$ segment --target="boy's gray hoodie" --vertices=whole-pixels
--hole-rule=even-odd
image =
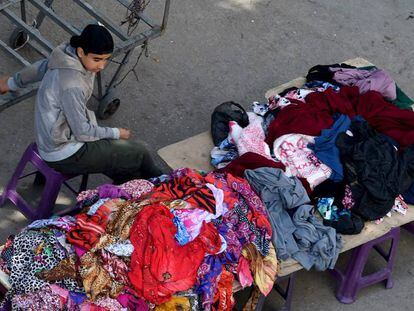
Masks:
[[[95,74],[86,70],[83,66],[76,54],[75,49],[68,44],[62,44],[54,49],[48,59],[37,62],[17,73],[8,81],[9,89],[17,90],[35,82],[41,81],[37,94],[35,108],[35,128],[36,140],[40,155],[46,161],[53,162],[65,159],[73,155],[82,147],[84,143],[101,139],[119,139],[119,130],[115,128],[102,127],[98,126],[94,113],[86,108],[86,104],[92,94]]]

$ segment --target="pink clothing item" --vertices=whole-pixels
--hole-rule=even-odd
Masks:
[[[106,308],[95,305],[94,303],[86,302],[87,303],[83,303],[79,306],[79,310],[82,311],[107,311],[107,309]]]
[[[121,304],[115,299],[114,299],[107,297],[106,298],[102,298],[94,302],[94,304],[100,307],[104,308],[104,310],[111,311],[119,311],[123,310],[123,308]]]
[[[394,206],[393,206],[392,210],[401,214],[404,215],[407,213],[408,206],[405,202],[403,197],[401,196],[403,195],[399,195],[395,200]]]
[[[19,310],[25,310],[32,311],[45,310],[44,307],[48,305],[47,310],[53,311],[57,311],[62,310],[66,302],[61,296],[53,292],[49,286],[46,286],[38,291],[28,294],[14,295],[12,299],[12,305],[16,307]]]
[[[146,180],[142,179],[136,179],[127,182],[121,185],[120,184],[120,188],[130,195],[132,199],[138,199],[148,194],[153,190],[154,186],[152,183]]]
[[[87,252],[87,250],[79,246],[75,245],[73,245],[76,255],[80,258]]]
[[[79,193],[76,199],[78,203],[90,198],[97,194],[98,194],[98,190],[94,189],[95,190],[86,190]]]
[[[130,294],[119,294],[117,298],[118,302],[122,305],[122,307],[129,309],[127,310],[142,311],[148,311],[149,307],[147,303],[142,299],[141,298],[137,298]]]
[[[361,95],[369,91],[376,91],[382,94],[384,98],[391,101],[396,99],[396,86],[395,82],[389,74],[383,70],[362,70],[358,69],[338,68],[330,68],[330,71],[334,72],[334,80],[343,85],[350,86],[358,86]]]
[[[294,176],[306,179],[312,189],[330,177],[332,170],[320,161],[311,150],[307,147],[309,143],[314,144],[314,137],[300,134],[288,134],[282,136],[275,140],[274,145],[274,154],[286,167],[286,174],[289,176]]]
[[[206,185],[212,192],[214,196],[216,203],[216,214],[213,214],[201,209],[196,208],[192,209],[175,209],[172,211],[175,217],[177,217],[184,225],[190,237],[189,241],[193,241],[199,234],[203,224],[203,221],[207,223],[225,214],[228,210],[227,206],[223,203],[224,197],[223,190],[220,189],[211,184],[207,183]]]
[[[230,130],[229,135],[230,141],[237,145],[238,152],[240,156],[248,152],[252,152],[263,156],[272,160],[269,147],[265,142],[265,135],[264,131],[262,127],[262,117],[256,115],[256,114],[248,112],[250,124],[246,127],[242,128],[234,121],[230,121],[229,124]]]
[[[250,270],[250,265],[248,261],[244,256],[240,256],[239,264],[237,269],[238,279],[242,287],[244,288],[248,286],[251,286],[253,282],[253,277]]]
[[[342,202],[343,206],[347,209],[352,209],[355,204],[355,202],[352,196],[352,191],[349,185],[346,185],[345,188],[345,194],[342,200]]]
[[[277,95],[269,97],[268,101],[269,103],[269,109],[272,110],[278,108],[283,108],[287,106],[292,104],[296,104],[305,103],[305,99],[307,95],[315,91],[307,89],[297,89],[295,90],[289,91],[287,94],[283,96]]]

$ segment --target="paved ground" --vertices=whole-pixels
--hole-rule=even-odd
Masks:
[[[246,107],[254,100],[261,100],[266,90],[303,74],[313,65],[321,63],[328,64],[360,56],[389,71],[401,87],[413,97],[414,4],[411,0],[400,1],[370,0],[363,1],[317,0],[300,1],[242,0],[173,0],[167,33],[151,44],[150,57],[143,60],[139,68],[139,83],[130,75],[118,89],[122,105],[119,111],[102,125],[127,127],[133,130],[133,139],[143,139],[154,150],[206,130],[209,126],[210,115],[215,106],[226,100],[238,101]],[[304,272],[299,273],[293,304],[293,310],[365,310],[370,307],[379,310],[412,310],[413,268],[412,264],[414,237],[403,233],[399,249],[399,254],[394,273],[395,287],[385,291],[380,284],[361,291],[358,301],[350,306],[342,305],[336,301],[333,294],[334,286],[328,273]],[[34,99],[30,99],[0,113],[0,190],[4,187],[25,148],[33,139],[33,109]],[[0,239],[4,240],[9,233],[14,233],[26,223],[23,217],[8,205],[0,210]],[[89,21],[70,1],[57,0],[54,9],[79,26]],[[115,21],[122,21],[125,12],[109,0],[91,1]],[[55,45],[68,37],[54,28],[50,22],[45,22],[42,31]],[[14,73],[20,66],[0,51],[0,74]],[[0,17],[0,38],[6,40],[13,27],[4,17]],[[71,198],[65,193],[59,197],[58,203],[64,206],[72,203]],[[266,309],[271,310],[280,306],[280,302],[272,296]],[[91,186],[104,182],[104,178],[97,176],[92,178]],[[29,182],[22,185],[30,196],[35,197]],[[160,1],[153,0],[150,10],[157,12]],[[381,261],[374,257],[370,262],[370,268],[380,265]],[[23,49],[23,54],[32,59],[36,58],[35,54]]]

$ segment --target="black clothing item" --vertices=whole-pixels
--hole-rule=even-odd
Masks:
[[[317,198],[321,198],[334,197],[336,201],[341,202],[345,194],[345,182],[341,181],[342,182],[336,182],[331,179],[327,179],[315,187],[310,195],[310,197],[315,203],[317,200]],[[340,205],[336,204],[334,205],[338,206]]]
[[[333,205],[337,206],[338,209],[339,219],[335,221],[323,219],[323,223],[324,225],[332,227],[336,229],[337,233],[350,235],[353,234],[357,234],[361,232],[364,226],[364,222],[359,216],[354,214],[351,209],[351,215],[345,214],[340,213],[341,210],[346,208],[342,205],[342,200],[345,194],[345,182],[335,182],[330,179],[328,179],[317,186],[316,186],[310,196],[315,205],[317,203],[317,199],[322,198],[333,197],[334,199]]]
[[[356,67],[342,63],[341,64],[323,65],[317,65],[309,69],[306,79],[307,82],[312,81],[323,81],[328,82],[335,85],[341,86],[342,85],[333,80],[334,74],[334,72],[330,71],[329,68],[356,68]]]
[[[336,144],[339,149],[344,169],[345,182],[350,185],[355,204],[351,212],[359,214],[363,218],[367,220],[375,220],[385,216],[391,209],[397,196],[407,190],[413,182],[414,178],[414,145],[409,147],[400,154],[397,151],[385,135],[379,133],[370,127],[366,121],[354,119],[351,124],[350,129],[353,136],[341,132],[337,137]]]
[[[211,132],[213,140],[215,146],[219,146],[222,141],[227,138],[229,131],[229,121],[235,121],[242,127],[246,127],[249,123],[248,115],[244,109],[240,104],[231,101],[229,102],[225,102],[221,104],[215,108],[211,117]]]
[[[111,54],[114,49],[114,42],[112,36],[108,30],[103,26],[95,24],[90,24],[85,27],[80,36],[72,36],[70,40],[70,45],[75,48],[79,47],[83,49],[86,54],[91,53],[102,55],[103,54]]]
[[[279,95],[279,96],[283,97],[288,93],[291,91],[297,90],[299,88],[295,87],[290,87],[286,89],[285,89],[277,95]]]
[[[358,234],[361,232],[364,227],[364,222],[360,216],[356,215],[351,212],[351,215],[343,214],[340,215],[338,220],[336,221],[332,221],[324,219],[322,223],[326,226],[329,226],[335,228],[337,233],[349,235]]]

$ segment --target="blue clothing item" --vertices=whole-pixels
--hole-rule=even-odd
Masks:
[[[54,226],[55,227],[64,230],[65,232],[69,231],[71,227],[75,225],[76,220],[74,217],[70,216],[65,216],[61,217],[57,216],[52,216],[51,218],[47,219],[43,219],[37,220],[28,225],[25,229],[25,230],[34,229],[38,229],[50,227]]]
[[[222,168],[223,167],[230,162],[238,157],[238,154],[237,147],[233,144],[226,138],[226,139],[222,141],[218,147],[214,147],[212,151],[211,152],[211,163],[214,167],[218,168]]]
[[[329,197],[331,198],[319,198],[317,204],[317,208],[323,219],[333,221],[339,221],[341,217],[342,216],[347,215],[350,219],[351,215],[351,211],[347,209],[341,208],[343,209],[339,209],[337,206],[333,205],[334,201],[334,197]]]
[[[339,133],[347,131],[351,123],[351,121],[349,117],[345,115],[340,115],[338,116],[334,116],[334,119],[337,118],[331,129],[326,129],[321,131],[321,135],[315,139],[315,144],[309,144],[307,147],[313,150],[318,159],[332,169],[332,173],[330,177],[333,181],[338,182],[342,180],[344,176],[343,169],[340,159],[340,154],[338,149],[335,143],[337,137]]]
[[[189,242],[191,237],[190,236],[185,226],[178,217],[174,217],[173,220],[174,225],[177,227],[177,232],[175,235],[176,240],[177,240],[180,245],[184,245],[188,243]]]
[[[102,206],[105,202],[109,200],[110,199],[106,198],[104,199],[100,199],[90,207],[89,212],[88,210],[87,215],[92,216],[96,213],[100,206]]]
[[[402,195],[404,199],[405,202],[410,204],[414,204],[414,184],[412,184],[408,190],[403,194]]]

